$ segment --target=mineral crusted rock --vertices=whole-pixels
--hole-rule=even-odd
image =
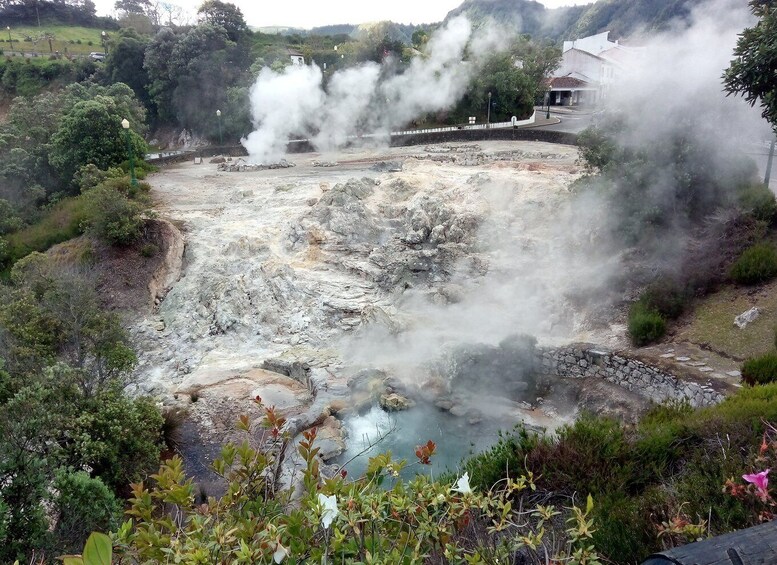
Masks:
[[[388,412],[403,411],[409,409],[415,405],[414,401],[397,393],[382,394],[379,403],[382,408]]]
[[[759,318],[761,312],[759,308],[755,307],[750,309],[737,316],[734,321],[734,325],[743,330],[745,327]]]

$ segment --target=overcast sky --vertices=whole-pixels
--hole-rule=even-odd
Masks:
[[[324,25],[349,23],[356,24],[373,21],[390,20],[401,23],[429,23],[441,21],[450,10],[461,4],[462,0],[291,0],[284,2],[259,2],[255,0],[233,0],[232,3],[240,7],[249,25],[258,27],[265,26],[285,26],[307,28]],[[99,15],[113,15],[115,0],[95,0]],[[550,8],[566,5],[590,3],[594,0],[544,0],[543,4]],[[203,0],[170,0],[194,13]]]

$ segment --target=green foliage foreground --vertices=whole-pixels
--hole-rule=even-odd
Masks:
[[[586,414],[573,424],[560,428],[555,437],[541,437],[524,431],[505,437],[492,449],[467,461],[463,468],[471,474],[473,486],[484,488],[508,478],[532,472],[539,493],[551,502],[575,492],[591,493],[597,503],[592,515],[596,528],[592,540],[598,551],[616,563],[638,563],[653,552],[711,535],[715,535],[761,523],[766,506],[738,498],[723,490],[726,483],[746,472],[759,470],[757,460],[765,434],[772,434],[777,417],[777,383],[743,389],[716,406],[695,410],[685,405],[655,407],[632,429],[607,419]]]
[[[533,504],[513,504],[516,497],[535,489],[531,476],[508,480],[488,489],[471,489],[466,473],[454,485],[438,482],[421,473],[408,483],[396,477],[406,462],[393,459],[390,453],[371,458],[365,477],[349,482],[342,473],[328,479],[322,476],[318,466],[315,428],[306,432],[296,448],[303,466],[295,489],[281,487],[279,455],[295,445],[278,432],[284,421],[269,407],[263,422],[267,442],[261,450],[251,447],[247,441],[240,445],[227,444],[212,468],[227,481],[226,494],[199,504],[192,480],[185,477],[181,459],[176,457],[163,464],[151,487],[135,483],[128,513],[132,518],[113,536],[116,554],[133,562],[238,563],[304,563],[421,563],[428,559],[442,563],[484,563],[511,562],[518,554],[531,563],[544,563],[547,556],[571,565],[600,563],[591,545],[593,500],[589,497],[585,509]],[[417,450],[420,465],[427,464],[436,447],[431,441]],[[243,416],[238,426],[248,433],[250,420]]]

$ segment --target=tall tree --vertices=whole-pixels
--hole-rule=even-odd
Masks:
[[[237,43],[248,30],[247,24],[240,9],[233,4],[220,1],[221,0],[206,0],[198,10],[198,14],[205,21],[213,25],[220,26],[226,30],[230,40]]]
[[[150,0],[117,0],[114,5],[115,9],[126,14],[146,14],[151,8],[151,4]]]
[[[740,94],[752,105],[760,102],[763,116],[777,129],[777,77],[774,72],[777,67],[777,13],[777,0],[750,0],[751,11],[759,20],[755,26],[745,29],[740,36],[734,52],[735,57],[723,76],[725,88],[729,94]]]

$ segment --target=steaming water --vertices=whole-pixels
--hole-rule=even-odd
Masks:
[[[494,422],[468,423],[467,418],[456,417],[431,405],[421,404],[399,413],[387,413],[376,405],[364,413],[351,416],[344,420],[343,425],[348,434],[346,451],[335,463],[343,464],[356,457],[346,468],[351,476],[361,476],[366,470],[369,458],[390,450],[394,459],[405,459],[409,463],[400,475],[407,479],[418,473],[432,473],[436,477],[446,471],[456,472],[461,461],[468,456],[483,451],[496,443],[501,426]],[[418,464],[414,449],[430,440],[438,445],[430,466]],[[506,432],[512,427],[506,424]],[[383,436],[383,441],[375,442]]]

